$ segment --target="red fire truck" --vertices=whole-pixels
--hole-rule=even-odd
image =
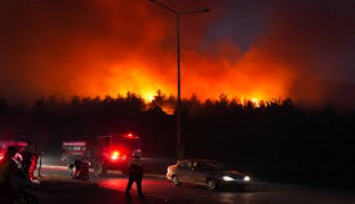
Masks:
[[[139,137],[131,133],[126,134],[114,134],[102,135],[84,139],[80,140],[70,141],[64,141],[62,145],[63,154],[62,155],[62,159],[66,164],[70,164],[77,159],[81,159],[86,160],[90,162],[90,167],[93,167],[94,171],[94,174],[98,176],[104,174],[108,169],[117,170],[121,170],[124,174],[127,170],[127,166],[130,159],[134,151],[140,149],[140,142]]]

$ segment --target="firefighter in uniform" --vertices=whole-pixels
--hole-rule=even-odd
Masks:
[[[128,170],[129,168],[129,180],[126,189],[125,194],[127,198],[130,198],[130,191],[132,186],[134,182],[136,183],[138,194],[139,197],[143,198],[144,196],[144,194],[142,192],[142,185],[143,173],[143,168],[141,158],[141,152],[140,150],[136,150],[133,154],[133,157],[129,163]]]

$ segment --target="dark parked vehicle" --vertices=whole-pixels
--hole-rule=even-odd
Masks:
[[[218,187],[238,187],[244,189],[250,184],[251,180],[249,176],[245,175],[234,170],[230,170],[223,165],[215,161],[198,159],[192,159],[188,160],[180,161],[177,164],[169,166],[167,169],[167,173],[166,175],[167,179],[172,181],[174,185],[178,186],[181,183],[189,183],[206,186],[210,190],[214,190]]]
[[[123,172],[128,172],[128,163],[130,160],[134,151],[140,149],[140,138],[132,133],[127,134],[112,134],[96,136],[88,138],[84,138],[80,140],[70,141],[64,141],[62,147],[62,161],[66,163],[68,166],[78,159],[88,161],[90,166],[94,168],[94,174],[98,176],[104,174],[109,170],[120,170]],[[72,170],[69,168],[70,172]]]

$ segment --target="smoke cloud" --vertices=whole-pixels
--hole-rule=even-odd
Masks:
[[[55,95],[66,96],[99,96],[124,94],[128,91],[133,91],[147,98],[155,94],[157,89],[161,89],[164,93],[176,95],[176,33],[175,16],[148,1],[142,0],[35,0],[31,1],[19,0],[0,0],[0,96],[16,101],[32,101],[41,96]],[[355,27],[352,1],[264,1],[236,1],[230,0],[186,1],[160,0],[172,7],[184,10],[193,10],[203,7],[210,8],[212,12],[182,17],[182,95],[189,98],[193,93],[202,99],[211,98],[215,99],[223,92],[230,98],[302,98],[302,87],[300,81],[308,80],[329,79],[348,81],[354,81],[353,62]],[[314,96],[319,92],[316,88],[310,95]]]

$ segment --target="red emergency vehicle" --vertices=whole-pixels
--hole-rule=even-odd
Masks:
[[[86,160],[90,162],[90,167],[93,167],[95,175],[100,175],[106,173],[106,171],[110,169],[115,170],[120,170],[125,173],[128,169],[127,165],[134,151],[140,149],[140,142],[139,137],[131,133],[126,134],[114,134],[102,135],[84,139],[79,140],[65,141],[63,142],[62,147],[63,152],[62,156],[62,160],[69,165],[77,159]]]
[[[5,155],[7,151],[7,149],[9,146],[13,146],[17,148],[18,150],[21,146],[22,147],[28,148],[29,146],[28,142],[21,141],[9,140],[0,140],[0,163],[3,160]]]

